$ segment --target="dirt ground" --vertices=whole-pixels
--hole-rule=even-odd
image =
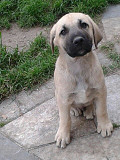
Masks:
[[[35,27],[27,29],[20,28],[16,25],[18,24],[13,23],[10,29],[8,30],[4,29],[0,32],[2,32],[2,42],[4,46],[5,44],[10,51],[12,48],[16,48],[18,46],[20,52],[22,49],[26,49],[25,50],[29,48],[30,41],[31,43],[35,38],[36,37],[42,32],[42,35],[46,37],[48,41],[49,39],[49,37],[50,27],[44,28],[46,27],[41,28],[43,27]]]

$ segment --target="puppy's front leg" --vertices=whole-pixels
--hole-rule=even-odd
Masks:
[[[98,126],[97,127],[97,131],[99,134],[100,132],[103,137],[110,136],[112,131],[113,131],[113,126],[111,122],[108,117],[107,109],[106,100],[106,89],[105,87],[102,91],[102,94],[101,94],[97,97],[95,101],[96,107],[96,113]]]
[[[68,145],[70,142],[70,133],[71,125],[70,110],[71,106],[67,103],[63,102],[63,100],[59,97],[58,99],[57,97],[57,102],[59,109],[60,122],[59,123],[59,128],[55,137],[56,144],[58,147],[65,148],[67,143]]]

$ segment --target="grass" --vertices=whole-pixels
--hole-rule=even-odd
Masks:
[[[105,43],[105,44],[101,46],[101,50],[105,52],[108,58],[112,60],[112,64],[107,67],[103,66],[103,71],[105,75],[110,74],[108,73],[112,73],[118,69],[120,69],[120,55],[115,51],[114,47],[114,43],[110,42],[109,42]]]
[[[108,42],[101,46],[101,50],[106,51],[104,52],[109,52],[113,51],[114,45],[112,42],[108,41]]]
[[[41,84],[47,80],[53,75],[54,67],[57,56],[56,51],[54,55],[53,53],[52,55],[50,45],[46,42],[45,38],[41,35],[40,35],[30,44],[30,48],[26,51],[25,52],[21,51],[19,54],[18,48],[15,48],[13,52],[11,53],[7,51],[5,46],[2,46],[2,41],[0,44],[0,99],[2,99],[9,95],[10,94],[15,93],[23,89],[27,89],[37,84]]]
[[[108,75],[109,72],[108,67],[104,66],[102,66],[103,71],[104,75]]]
[[[44,26],[52,24],[55,21],[61,16],[64,14],[71,12],[82,12],[88,14],[93,17],[97,15],[95,14],[99,14],[110,4],[115,4],[120,3],[120,0],[75,0],[77,1],[71,0],[47,0],[49,1],[43,0],[1,0],[0,3],[0,29],[5,27],[5,28],[9,29],[10,27],[10,23],[12,22],[16,22],[22,27],[29,27],[37,25]]]
[[[120,126],[120,125],[119,125],[115,123],[113,123],[113,128],[116,129],[114,128],[119,128]]]
[[[8,123],[6,122],[0,122],[0,128],[1,128]]]

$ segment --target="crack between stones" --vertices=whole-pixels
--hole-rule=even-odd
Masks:
[[[22,149],[31,154],[35,157],[39,159],[40,160],[44,160],[42,159],[33,153],[30,153],[28,148],[25,147],[13,139],[8,136],[8,135],[4,133],[0,130],[0,133],[5,137],[15,144],[17,145]]]
[[[55,141],[48,143],[36,146],[28,148],[29,151],[40,148],[47,146],[52,145],[56,143]],[[86,135],[82,135],[78,138],[88,137],[92,135],[97,135],[98,134],[97,131],[93,131],[95,132],[91,132],[90,134]],[[107,160],[109,160],[109,159],[106,155]],[[106,152],[104,151],[103,149],[104,153]],[[74,139],[76,138],[71,138]],[[115,130],[117,130],[116,128]],[[102,144],[101,143],[101,145],[102,145]]]
[[[28,148],[29,151],[40,148],[51,145],[55,144],[55,141],[45,144],[40,145]]]
[[[20,102],[15,99],[15,102],[19,110],[19,116],[17,117],[19,117],[23,115],[22,111],[20,107]]]
[[[0,130],[0,133],[7,138],[13,142],[26,150],[27,149],[29,151],[39,148],[44,147],[46,146],[55,144],[55,141],[48,143],[36,146],[27,148],[22,145],[13,139],[11,138],[6,134]],[[82,135],[78,138],[88,137],[92,135],[97,135],[98,134],[97,131],[93,131],[95,132],[91,132],[90,134],[86,135]],[[115,128],[117,129],[113,129],[115,130],[119,130],[119,128]],[[108,160],[110,159],[106,156],[108,159]],[[103,149],[104,153],[105,153],[105,152]],[[74,139],[76,138],[71,138]]]
[[[109,160],[111,160],[107,157],[106,155],[106,159]]]
[[[28,150],[28,153],[32,154],[32,155],[40,160],[44,160],[33,153],[30,153]]]
[[[16,97],[16,95],[12,96],[9,98],[10,97],[4,98],[0,101],[0,105],[3,101],[11,99],[11,102],[7,105],[9,105],[13,102],[15,101]]]
[[[23,113],[22,111],[22,115],[23,115],[28,112],[34,109],[40,105],[52,99],[53,97],[54,99],[54,96],[50,98],[46,100],[45,100],[42,102],[38,103],[29,109],[25,112]],[[20,106],[19,101],[15,100],[15,102],[19,109]],[[19,115],[19,117],[20,117],[20,116]]]
[[[10,137],[8,136],[10,135],[8,135],[2,131],[1,130],[0,128],[0,133],[5,137],[20,147],[26,150],[29,150],[27,148],[23,146],[18,142]]]
[[[54,96],[52,97],[51,98],[40,103],[38,103],[34,106],[30,108],[32,109],[29,109],[25,112],[23,113],[20,108],[19,102],[15,99],[12,101],[16,101],[15,102],[19,110],[19,114],[21,115],[14,117],[16,118],[13,118],[7,122],[6,123],[4,126],[8,124],[13,121],[22,116],[28,112],[34,109],[40,105],[52,99],[53,97],[54,99]],[[1,128],[2,128],[2,127],[1,126]]]
[[[29,151],[40,148],[47,146],[52,145],[56,143],[55,141],[48,143],[39,145],[37,146],[32,147],[28,148]],[[91,132],[91,133],[87,135],[83,135],[78,138],[88,137],[92,135],[97,134],[97,132],[95,131],[93,132]],[[72,138],[70,139],[74,139],[76,138]]]

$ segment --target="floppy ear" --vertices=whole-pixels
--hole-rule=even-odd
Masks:
[[[97,48],[98,43],[102,40],[103,37],[99,28],[93,20],[87,15],[87,17],[88,17],[90,22],[92,26],[93,32],[94,43],[97,50]]]
[[[50,43],[52,51],[53,54],[54,52],[54,40],[56,33],[56,25],[54,25],[51,30],[50,33]]]

